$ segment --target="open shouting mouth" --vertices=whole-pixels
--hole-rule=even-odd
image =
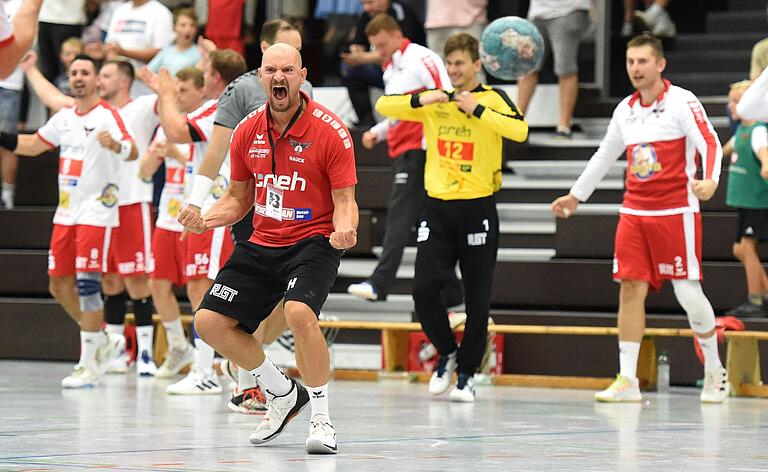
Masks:
[[[288,95],[288,88],[283,85],[276,85],[272,87],[273,98],[279,101],[283,101],[287,99]]]

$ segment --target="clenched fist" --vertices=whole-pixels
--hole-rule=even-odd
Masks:
[[[103,148],[108,149],[114,152],[120,152],[120,144],[112,138],[109,132],[104,130],[98,132],[97,138],[99,143]]]
[[[181,224],[185,227],[185,229],[196,234],[200,234],[208,229],[206,224],[201,214],[201,209],[193,205],[186,205],[181,211],[177,220]]]
[[[332,247],[339,250],[343,250],[348,249],[355,246],[357,241],[357,233],[356,229],[348,228],[350,229],[343,229],[335,231],[330,235],[330,243]]]

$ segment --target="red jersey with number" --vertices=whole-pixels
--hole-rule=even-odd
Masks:
[[[332,220],[334,209],[331,191],[352,186],[357,183],[353,144],[348,130],[336,115],[301,92],[305,105],[303,113],[281,138],[274,128],[272,118],[267,122],[268,106],[264,105],[247,116],[235,129],[230,145],[231,179],[239,181],[255,180],[255,209],[253,223],[254,231],[249,241],[261,245],[277,247],[293,245],[299,241],[317,235],[329,236],[334,230]],[[282,195],[280,218],[266,210],[268,187]],[[272,134],[273,150],[267,132]]]

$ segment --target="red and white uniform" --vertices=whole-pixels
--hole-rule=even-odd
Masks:
[[[78,271],[104,271],[106,260],[106,254],[109,244],[109,229],[118,225],[118,182],[122,161],[116,154],[100,145],[96,136],[103,130],[108,131],[114,139],[122,144],[131,142],[132,138],[118,111],[104,101],[100,101],[92,109],[80,114],[74,106],[60,110],[37,132],[38,136],[52,148],[60,147],[59,170],[59,201],[53,221],[54,228],[49,256],[49,274],[54,275],[71,275]]]
[[[186,241],[180,240],[183,227],[177,220],[179,214],[184,205],[184,185],[185,165],[174,159],[165,157],[165,182],[161,195],[156,225],[152,241],[154,264],[154,271],[149,275],[154,279],[170,280],[177,285],[183,285],[185,278],[185,267]],[[192,144],[176,144],[177,148],[188,156],[191,154]],[[154,140],[161,141],[167,141],[164,130],[159,127]]]
[[[108,260],[108,272],[126,276],[144,275],[152,270],[154,264],[151,247],[152,233],[151,208],[153,186],[152,182],[145,182],[139,178],[140,159],[124,162],[120,172],[119,189],[119,209],[120,225],[112,231],[112,238]],[[159,124],[159,118],[157,114],[157,95],[146,95],[133,98],[119,109],[121,115],[130,128],[140,157],[146,152],[153,134]]]
[[[301,92],[306,104],[304,112],[281,140],[271,120],[267,125],[268,110],[266,104],[248,115],[235,129],[230,146],[232,165],[231,175],[233,180],[244,181],[254,178],[256,186],[254,228],[250,241],[256,244],[276,247],[293,245],[299,241],[317,235],[328,237],[334,230],[332,220],[334,208],[331,191],[357,184],[353,145],[348,131],[336,115]],[[266,207],[268,187],[282,193],[281,219],[269,216]],[[266,132],[271,133],[275,146],[274,154],[276,174],[272,174],[272,153]]]
[[[214,280],[219,270],[228,259],[234,248],[230,231],[228,227],[222,227],[200,234],[189,234],[187,239],[185,276],[189,279],[207,278]],[[213,130],[215,114],[218,100],[209,100],[200,107],[187,115],[187,122],[195,131],[199,140],[195,140],[192,147],[192,153],[186,165],[185,182],[187,197],[205,154]],[[230,158],[228,153],[220,168],[211,191],[201,210],[204,214],[224,193],[229,185]]]
[[[426,47],[413,43],[406,38],[399,49],[394,53],[391,60],[383,65],[383,78],[385,95],[402,94],[413,94],[429,89],[446,89],[451,87],[450,79],[440,56]],[[379,141],[387,140],[389,156],[394,158],[410,150],[425,149],[422,126],[421,122],[415,122],[384,120],[370,130],[376,134]]]
[[[722,156],[722,148],[715,132],[700,102],[692,92],[665,82],[665,89],[652,104],[642,104],[639,91],[624,99],[615,109],[606,134],[599,148],[571,190],[571,194],[581,201],[588,199],[601,179],[616,160],[625,152],[627,157],[626,190],[620,211],[621,215],[617,231],[614,267],[614,278],[648,280],[654,288],[658,288],[664,279],[701,279],[701,240],[699,202],[692,190],[693,181],[697,178],[697,168],[701,166],[703,179],[719,180]]]
[[[14,40],[13,27],[8,16],[5,11],[4,2],[0,1],[0,48],[4,47],[11,44]]]

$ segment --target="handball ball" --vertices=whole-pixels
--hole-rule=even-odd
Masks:
[[[525,19],[514,16],[510,16],[497,19],[488,25],[482,33],[480,44],[480,57],[487,72],[497,78],[505,80],[516,80],[539,68],[544,54],[544,45],[542,36],[534,24]]]

